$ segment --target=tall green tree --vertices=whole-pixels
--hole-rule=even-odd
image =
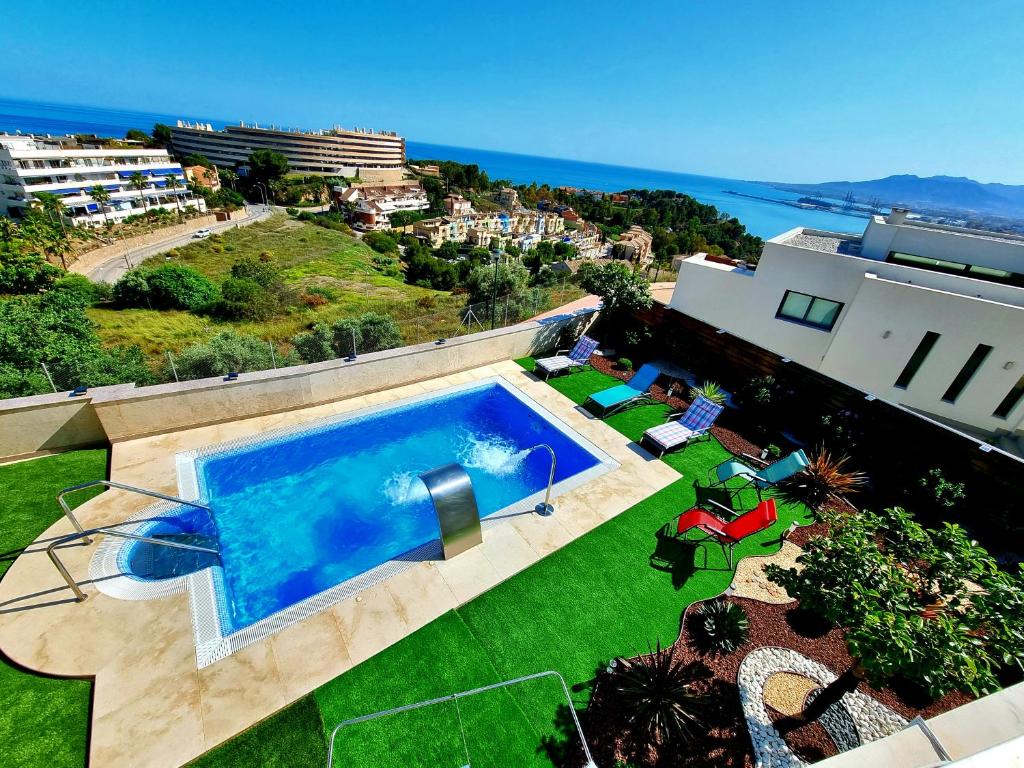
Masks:
[[[88,193],[90,197],[99,207],[104,219],[105,224],[109,225],[109,220],[105,210],[105,205],[110,199],[110,193],[106,188],[99,184],[88,188]]]
[[[170,174],[165,177],[167,186],[173,195],[177,211],[179,218],[181,215],[181,206],[179,197],[176,193],[181,186],[179,182],[178,177],[174,174]]]
[[[798,560],[801,570],[768,565],[766,575],[799,601],[800,608],[844,628],[845,641],[854,662],[803,711],[801,715],[779,724],[781,733],[815,720],[863,679],[879,687],[897,675],[918,684],[934,697],[958,689],[978,695],[999,689],[999,675],[1006,670],[1024,670],[1024,568],[1012,574],[1000,570],[993,558],[958,526],[947,522],[938,530],[924,529],[906,510],[896,507],[877,514],[867,511],[856,514],[821,512],[829,533],[810,539]]]
[[[156,123],[153,128],[151,134],[153,147],[167,147],[171,142],[171,129],[168,125],[160,123]]]
[[[603,315],[607,318],[621,315],[650,307],[653,302],[648,283],[644,276],[634,272],[623,262],[612,262],[599,266],[591,262],[586,262],[581,267],[578,273],[580,284],[586,291],[600,296],[603,302]]]
[[[135,171],[129,178],[128,184],[130,188],[139,192],[139,196],[144,208],[144,212],[148,212],[148,206],[143,192],[146,188],[148,182],[141,172]]]
[[[270,190],[273,184],[281,179],[288,173],[289,167],[287,159],[284,155],[267,149],[259,149],[250,154],[248,162],[250,170],[250,175],[255,182],[263,182]]]

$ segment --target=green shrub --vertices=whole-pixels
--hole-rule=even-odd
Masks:
[[[317,295],[321,296],[328,301],[334,301],[338,299],[338,292],[326,286],[311,286],[305,289],[305,293],[311,295]]]
[[[217,290],[213,283],[193,268],[176,264],[164,264],[155,268],[130,270],[113,287],[113,297],[119,305],[129,307],[148,307],[154,309],[180,309],[197,310],[207,305],[216,296]]]
[[[780,447],[774,444],[769,444],[766,449],[768,453],[768,457],[774,460],[780,457],[782,452]]]
[[[322,324],[316,324],[311,330],[297,335],[292,340],[295,351],[303,361],[310,363],[332,359],[336,356],[333,346],[333,334],[329,326]]]
[[[221,297],[214,306],[214,314],[229,319],[240,319],[258,321],[269,319],[277,311],[279,304],[276,296],[258,283],[250,279],[232,277],[225,280],[221,286]]]
[[[620,369],[624,370],[629,371],[633,369],[633,363],[631,359],[624,357],[620,357],[617,361],[617,365]]]
[[[265,288],[272,288],[278,281],[278,271],[269,258],[269,252],[265,260],[261,254],[261,258],[245,257],[234,263],[231,268],[231,277],[239,279],[250,280]]]
[[[299,213],[298,209],[294,207],[287,207],[285,212],[289,215],[294,217],[298,215]]]
[[[112,289],[110,285],[103,283],[94,283],[82,274],[69,273],[55,281],[50,291],[59,291],[78,296],[85,305],[93,305],[110,298]]]
[[[397,251],[397,242],[390,234],[379,231],[372,231],[365,234],[362,241],[377,253],[392,253]]]
[[[362,338],[362,345],[359,352],[372,352],[399,347],[404,343],[397,323],[389,316],[384,314],[370,312],[364,314],[359,317],[360,334]]]
[[[743,608],[737,604],[718,599],[703,603],[696,609],[694,617],[695,638],[700,648],[706,653],[732,653],[747,641],[749,634],[749,619]]]
[[[255,337],[236,333],[232,331],[222,331],[206,342],[189,346],[174,355],[175,368],[180,379],[192,379],[222,376],[232,371],[241,372],[271,369],[274,363],[267,343]]]

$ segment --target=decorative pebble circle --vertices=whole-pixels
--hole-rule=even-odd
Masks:
[[[823,665],[793,650],[775,647],[762,647],[751,652],[741,662],[737,677],[741,705],[754,748],[755,764],[758,768],[799,768],[805,765],[792,751],[773,725],[766,706],[766,683],[772,676],[782,672],[788,672],[812,680],[816,687],[825,688],[838,677]],[[884,737],[904,727],[906,720],[878,701],[859,692],[848,693],[836,704],[829,708],[819,721],[841,751]]]

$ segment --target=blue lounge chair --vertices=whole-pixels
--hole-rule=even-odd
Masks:
[[[648,429],[641,439],[641,445],[646,439],[659,450],[659,456],[663,456],[668,451],[681,445],[685,445],[702,437],[707,437],[711,427],[723,409],[722,405],[717,404],[702,396],[698,396],[683,413],[671,414],[667,422]]]
[[[604,418],[628,406],[651,400],[648,391],[662,372],[654,365],[646,364],[639,369],[627,383],[615,386],[590,395],[584,405],[592,401],[600,408],[600,417]]]
[[[589,366],[590,357],[598,347],[598,342],[584,335],[579,339],[571,350],[557,350],[555,356],[540,359],[536,361],[535,371],[543,371],[545,380],[551,375],[574,370]]]
[[[752,485],[757,489],[759,497],[761,491],[777,484],[797,474],[811,464],[803,449],[799,449],[773,464],[767,464],[756,458],[745,454],[746,457],[757,463],[763,463],[761,467],[755,469],[737,459],[729,459],[713,468],[709,474],[710,485],[723,485],[732,478],[741,477],[746,481],[745,486]]]

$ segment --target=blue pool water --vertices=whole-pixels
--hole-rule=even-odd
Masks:
[[[551,463],[546,451],[526,452],[541,442],[551,445],[557,454],[557,483],[601,463],[598,458],[496,382],[349,419],[316,429],[201,457],[195,461],[201,494],[210,504],[223,567],[225,633],[235,631],[440,537],[436,518],[420,473],[447,463],[460,463],[471,476],[482,518],[495,513],[545,488]],[[199,532],[210,533],[201,523],[205,515],[187,512]]]

